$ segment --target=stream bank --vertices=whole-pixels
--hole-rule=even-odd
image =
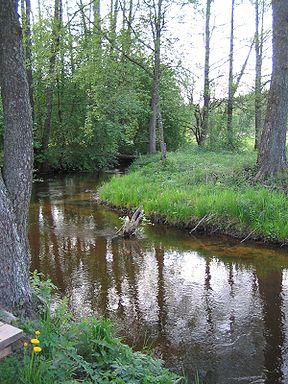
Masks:
[[[133,163],[128,174],[121,177],[113,177],[110,181],[100,188],[100,197],[105,204],[121,210],[126,209],[131,211],[142,205],[146,216],[153,221],[168,224],[188,231],[191,233],[204,232],[214,235],[229,235],[242,241],[253,240],[268,244],[286,245],[288,238],[288,200],[281,183],[265,185],[253,181],[255,154],[248,152],[238,154],[195,151],[169,153],[167,161],[161,162],[157,156],[145,156]]]

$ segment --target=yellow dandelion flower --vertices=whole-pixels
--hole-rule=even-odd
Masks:
[[[40,335],[40,331],[38,330],[37,331],[36,329],[35,334],[37,337]]]
[[[37,353],[41,352],[42,351],[41,347],[37,346],[33,348],[34,352]]]
[[[31,344],[32,344],[36,345],[40,343],[41,342],[37,339],[34,338],[30,340]]]
[[[28,343],[26,342],[24,342],[23,345],[26,349],[28,347]]]

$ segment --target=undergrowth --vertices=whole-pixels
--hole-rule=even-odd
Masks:
[[[100,189],[101,199],[118,207],[131,209],[143,205],[145,214],[152,217],[159,216],[164,220],[172,224],[181,224],[192,227],[201,221],[201,228],[209,227],[216,231],[241,236],[249,236],[273,241],[286,242],[288,238],[288,199],[283,191],[285,182],[282,177],[282,185],[272,180],[264,186],[254,181],[256,154],[250,151],[240,153],[218,152],[211,152],[192,149],[179,152],[169,153],[166,161],[161,162],[158,155],[152,156],[145,156],[135,162],[127,175],[114,177]]]
[[[34,291],[41,297],[40,316],[38,320],[30,321],[26,320],[16,324],[25,331],[25,337],[18,346],[18,351],[0,362],[0,384],[58,384],[74,384],[78,383],[93,384],[106,384],[110,383],[123,384],[168,384],[185,383],[184,379],[172,373],[167,369],[163,368],[161,361],[155,359],[150,355],[139,352],[135,352],[117,337],[110,322],[104,319],[100,320],[92,317],[83,319],[79,321],[74,321],[72,313],[68,309],[66,300],[62,300],[51,314],[50,305],[50,295],[53,285],[49,281],[42,284],[40,274],[34,273],[32,277]],[[43,307],[43,298],[48,301]]]

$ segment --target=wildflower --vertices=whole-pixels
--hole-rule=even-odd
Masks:
[[[37,331],[36,329],[35,334],[37,337],[40,335],[40,331],[38,330]]]
[[[37,339],[34,338],[30,340],[31,344],[32,344],[36,345],[40,343],[41,342]]]
[[[28,343],[26,342],[23,343],[24,348],[27,348],[28,347]]]
[[[37,346],[33,348],[34,352],[37,353],[41,352],[42,351],[41,347]]]

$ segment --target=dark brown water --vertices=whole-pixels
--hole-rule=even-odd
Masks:
[[[117,214],[97,205],[93,191],[99,182],[95,176],[59,177],[39,183],[35,183],[31,208],[30,233],[30,242],[32,250],[32,270],[36,269],[49,275],[62,293],[68,296],[71,306],[82,315],[107,316],[118,323],[126,340],[137,348],[150,344],[167,365],[181,374],[183,370],[191,381],[196,369],[208,384],[261,383],[273,384],[288,383],[288,251],[262,248],[210,238],[195,238],[181,232],[160,226],[146,226],[136,240],[112,239],[120,223]]]

